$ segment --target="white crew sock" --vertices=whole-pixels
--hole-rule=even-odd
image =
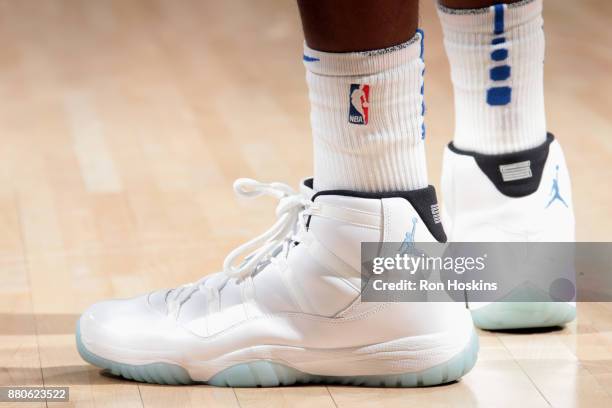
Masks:
[[[418,32],[412,40],[398,46],[366,52],[336,53],[320,52],[304,46],[304,61],[311,105],[311,120],[314,143],[314,186],[316,190],[345,189],[368,192],[377,192],[419,189],[427,186],[427,175],[424,146],[424,125],[423,81],[424,63],[422,57],[422,32]]]
[[[455,97],[455,129],[454,144],[459,148],[486,154],[499,154],[524,150],[543,144],[546,138],[546,124],[543,88],[543,68],[545,44],[542,15],[542,0],[526,0],[517,3],[495,5],[487,8],[470,10],[450,9],[439,5],[438,10],[444,33],[444,41],[450,64]]]

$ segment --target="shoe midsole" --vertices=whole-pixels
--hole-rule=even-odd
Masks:
[[[142,365],[161,362],[178,365],[186,369],[194,381],[205,381],[227,368],[241,363],[264,360],[279,363],[309,374],[335,376],[381,375],[418,372],[445,362],[462,352],[469,345],[473,332],[473,326],[469,324],[454,332],[446,332],[401,338],[386,342],[355,347],[326,349],[301,347],[293,345],[267,344],[254,345],[224,354],[204,359],[197,356],[200,352],[189,353],[184,350],[169,351],[147,351],[103,345],[86,338],[81,338],[88,351],[102,358],[129,365]]]

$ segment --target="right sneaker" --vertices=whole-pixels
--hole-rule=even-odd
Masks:
[[[242,196],[272,195],[281,200],[277,210],[278,220],[268,231],[230,253],[221,272],[175,289],[162,290],[130,299],[105,301],[92,305],[80,318],[76,334],[78,350],[87,362],[129,379],[154,383],[179,384],[202,382],[219,386],[275,386],[299,383],[331,383],[391,387],[430,386],[454,381],[470,370],[476,361],[478,343],[469,312],[462,303],[370,303],[360,301],[361,242],[402,242],[408,231],[415,242],[446,240],[438,215],[434,187],[413,191],[382,194],[369,194],[350,191],[312,191],[312,179],[302,183],[301,194],[280,183],[265,184],[243,178],[235,183],[235,190]],[[234,260],[243,260],[236,266]]]
[[[575,242],[575,225],[569,174],[561,147],[550,132],[545,143],[532,149],[509,154],[487,155],[461,150],[450,143],[445,151],[442,175],[442,190],[444,199],[443,218],[450,242]],[[559,326],[572,321],[576,315],[575,303],[542,301],[524,302],[508,302],[498,301],[491,303],[469,303],[475,325],[481,328],[492,330],[535,328]],[[534,299],[534,293],[520,293],[526,287],[519,287],[512,293],[507,293],[507,297]],[[548,292],[539,290],[535,293],[541,294],[545,300]]]

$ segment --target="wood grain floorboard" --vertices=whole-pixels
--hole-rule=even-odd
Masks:
[[[246,203],[235,199],[230,185],[236,177],[248,177],[296,183],[311,172],[312,164],[307,94],[302,63],[302,38],[296,5],[292,1],[124,0],[86,1],[54,0],[0,0],[0,351],[0,385],[54,385],[71,387],[71,402],[49,406],[94,407],[474,407],[612,406],[612,307],[608,304],[580,303],[578,320],[562,330],[524,334],[481,332],[481,353],[476,368],[459,382],[445,386],[411,390],[313,386],[272,389],[226,389],[204,386],[176,387],[139,384],[104,375],[81,360],[74,344],[74,325],[80,313],[92,302],[107,298],[132,296],[161,287],[172,287],[219,270],[225,253],[269,226],[274,217],[270,201]],[[579,241],[610,241],[612,122],[610,111],[612,55],[611,2],[559,0],[545,3],[547,46],[545,85],[549,128],[562,142],[572,174]],[[438,185],[442,152],[452,133],[454,111],[449,71],[433,2],[422,2],[422,26],[427,32],[426,63],[427,147],[430,181]],[[19,403],[16,407],[45,405]]]

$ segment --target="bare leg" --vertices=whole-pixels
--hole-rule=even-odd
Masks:
[[[418,0],[388,0],[366,1],[344,0],[325,1],[315,0],[297,0],[298,6],[300,11],[306,43],[313,49],[329,52],[342,52],[361,51],[385,48],[402,43],[413,37],[416,31],[418,22]]]
[[[522,0],[440,0],[441,4],[446,7],[456,9],[474,9],[486,7],[496,4],[500,4],[503,3],[508,4],[515,3]]]

